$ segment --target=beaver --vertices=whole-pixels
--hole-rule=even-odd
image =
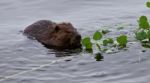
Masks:
[[[27,37],[31,39],[35,39],[41,43],[46,47],[48,48],[65,49],[72,49],[81,48],[81,42],[80,44],[81,39],[81,35],[77,32],[77,28],[76,30],[71,23],[64,22],[60,23],[56,23],[49,20],[40,20],[26,27],[24,31],[23,30],[23,34],[27,36]]]

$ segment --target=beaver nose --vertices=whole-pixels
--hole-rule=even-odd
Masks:
[[[76,35],[76,37],[74,37],[78,40],[81,40],[81,35]]]
[[[81,46],[81,42],[80,44],[81,39],[81,35],[79,34],[77,34],[77,36],[76,34],[72,40],[71,47],[74,48],[80,48]]]

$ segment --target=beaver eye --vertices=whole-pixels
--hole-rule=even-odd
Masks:
[[[60,30],[59,26],[56,26],[55,29],[56,33],[57,32]]]

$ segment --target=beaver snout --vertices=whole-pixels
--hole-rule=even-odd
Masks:
[[[80,48],[81,46],[81,42],[80,44],[81,40],[81,36],[82,35],[78,34],[75,36],[74,37],[71,41],[72,43],[71,42],[71,47],[76,48]]]
[[[81,34],[80,36],[79,34],[75,36],[75,39],[80,40],[81,40]]]

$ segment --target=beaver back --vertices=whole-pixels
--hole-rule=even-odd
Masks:
[[[57,25],[51,21],[47,20],[41,20],[39,21],[38,21],[30,25],[24,30],[24,34],[28,36],[30,38],[34,38],[39,39],[41,36],[42,38],[46,36],[46,35],[49,36],[51,32],[52,33],[54,31],[54,27]]]

